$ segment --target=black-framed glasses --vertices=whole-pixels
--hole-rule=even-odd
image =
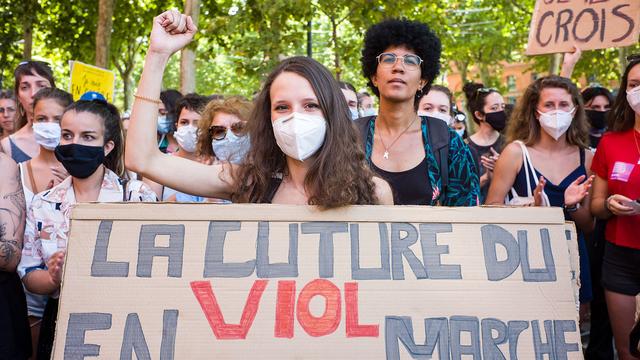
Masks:
[[[376,57],[379,64],[384,67],[389,68],[395,65],[398,59],[402,59],[402,63],[403,63],[407,70],[416,70],[419,68],[423,61],[419,56],[412,54],[406,54],[401,57],[393,53],[382,53]]]
[[[221,140],[225,138],[227,134],[228,129],[229,129],[237,136],[242,136],[246,134],[246,121],[240,121],[233,124],[228,128],[226,126],[213,125],[209,127],[208,132],[211,137],[216,140]]]
[[[0,107],[0,114],[4,114],[7,113],[7,114],[11,113],[15,113],[16,111],[17,110],[13,107],[9,107],[11,106],[7,107]]]

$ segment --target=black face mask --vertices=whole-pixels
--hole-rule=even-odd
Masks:
[[[502,131],[506,126],[506,119],[507,121],[506,113],[503,111],[497,111],[499,112],[487,113],[485,115],[485,120],[491,127],[497,131]]]
[[[587,116],[592,127],[599,130],[604,129],[606,126],[606,121],[609,111],[608,111],[585,110]]]
[[[104,148],[101,146],[89,146],[77,144],[70,144],[66,145],[59,145],[55,148],[54,153],[58,161],[60,161],[69,174],[74,177],[83,179],[88,177],[94,173],[103,162],[105,156],[104,153]]]

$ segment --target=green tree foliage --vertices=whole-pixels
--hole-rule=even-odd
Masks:
[[[385,18],[402,17],[427,22],[441,38],[443,45],[442,65],[445,71],[460,71],[464,80],[481,80],[490,86],[505,87],[501,80],[501,63],[506,62],[530,62],[537,71],[543,73],[549,69],[551,56],[528,57],[524,55],[535,0],[436,0],[430,1],[408,0],[387,1],[378,0],[201,0],[199,30],[191,46],[197,49],[197,92],[204,94],[240,94],[249,97],[259,89],[266,75],[282,59],[289,56],[306,55],[309,30],[311,35],[313,57],[325,65],[341,79],[352,83],[360,90],[367,84],[361,73],[360,62],[363,34],[369,26]],[[80,0],[24,0],[18,1],[0,0],[0,12],[9,20],[0,24],[0,79],[4,88],[12,86],[12,71],[23,56],[24,24],[33,21],[33,56],[38,59],[48,59],[53,65],[58,84],[64,88],[68,85],[68,60],[77,60],[92,63],[95,56],[95,37],[98,13],[97,2]],[[139,77],[147,46],[147,38],[154,16],[169,8],[182,8],[184,0],[115,0],[109,67],[117,73],[116,103],[124,108],[129,106],[131,93]],[[624,55],[639,50],[638,46],[625,49],[610,49],[585,52],[573,73],[574,80],[582,79],[607,85],[616,80],[625,64]],[[169,63],[164,80],[164,88],[179,88],[179,55],[175,55]]]

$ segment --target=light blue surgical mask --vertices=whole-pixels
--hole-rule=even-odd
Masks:
[[[371,107],[371,108],[364,109],[362,115],[364,117],[373,116],[377,115],[377,112],[375,108]]]
[[[250,148],[250,139],[248,135],[238,136],[228,129],[226,136],[220,140],[212,139],[212,148],[217,160],[229,162],[232,164],[241,164],[244,160]]]
[[[160,115],[162,116],[158,116],[157,125],[157,132],[161,134],[166,134],[170,132],[172,128],[172,120],[168,117],[165,115]]]
[[[351,119],[354,120],[358,119],[360,116],[358,110],[355,108],[350,108]]]
[[[455,129],[455,132],[461,137],[463,137],[465,132],[465,129],[463,128],[461,129]]]

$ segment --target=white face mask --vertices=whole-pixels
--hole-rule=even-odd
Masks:
[[[552,137],[557,140],[567,131],[570,126],[573,119],[573,115],[575,107],[568,112],[560,110],[555,110],[547,112],[542,112],[538,111],[540,118],[539,120],[542,128]]]
[[[185,125],[187,126],[182,126],[178,128],[174,134],[174,136],[179,145],[181,149],[187,152],[192,153],[196,150],[197,136],[197,128],[191,125]]]
[[[640,86],[636,86],[636,87],[631,90],[632,91],[627,91],[626,96],[628,102],[630,106],[634,111],[636,113],[640,114]]]
[[[418,114],[420,116],[427,116],[439,119],[443,121],[449,126],[450,126],[452,119],[450,114],[446,113],[438,112],[439,111],[433,112],[419,111]]]
[[[61,129],[59,124],[55,122],[35,122],[33,125],[34,136],[37,143],[46,149],[52,151],[59,145],[61,134]]]
[[[285,154],[302,162],[317,152],[324,142],[326,133],[326,120],[321,116],[303,114],[294,112],[294,113],[277,119],[272,123],[275,138],[278,145]]]
[[[463,137],[465,132],[465,131],[464,127],[463,129],[456,129],[455,132],[461,137]]]
[[[227,130],[226,137],[220,140],[212,139],[212,149],[217,159],[235,164],[241,164],[250,148],[250,139],[248,135],[240,136],[235,135],[231,130]]]

